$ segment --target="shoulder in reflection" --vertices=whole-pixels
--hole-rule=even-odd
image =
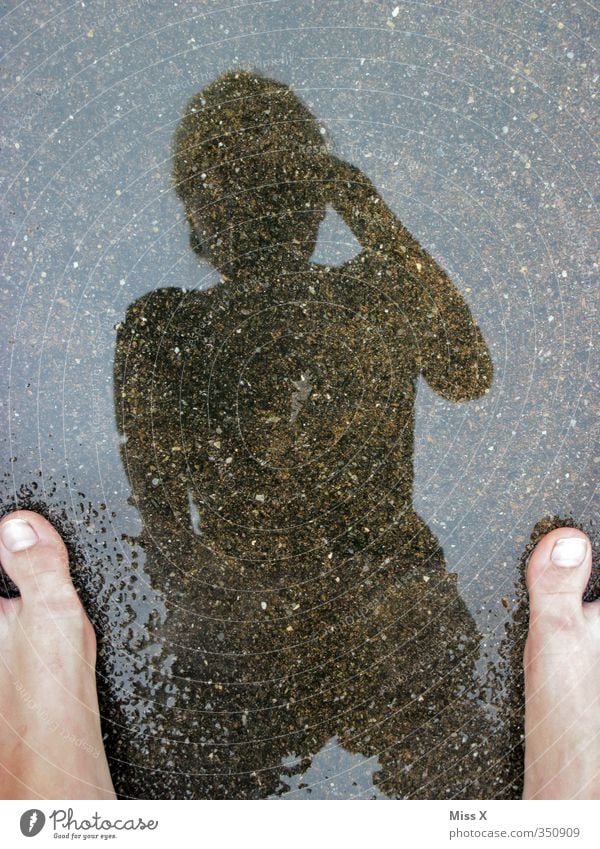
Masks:
[[[205,291],[156,290],[132,304],[119,330],[115,355],[116,415],[122,438],[122,458],[145,526],[140,539],[152,577],[177,603],[165,627],[178,646],[179,675],[190,680],[184,700],[203,716],[198,737],[181,756],[209,765],[193,791],[210,795],[267,795],[286,783],[279,765],[293,753],[308,760],[334,735],[348,751],[379,757],[378,788],[392,796],[478,795],[459,762],[489,731],[474,673],[480,639],[435,537],[412,507],[415,391],[420,373],[440,395],[457,402],[479,397],[491,387],[492,367],[487,347],[464,299],[445,273],[398,220],[363,173],[331,153],[320,124],[287,85],[238,70],[221,76],[190,101],[174,137],[173,170],[176,191],[184,204],[194,250],[221,273],[222,283]],[[338,268],[310,262],[328,204],[338,212],[361,244],[360,255]],[[208,774],[228,775],[221,787]]]

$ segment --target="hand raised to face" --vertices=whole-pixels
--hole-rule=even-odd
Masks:
[[[421,247],[386,204],[369,178],[357,167],[335,156],[329,155],[324,170],[326,174],[323,196],[326,202],[330,204],[341,217],[364,248],[379,252],[392,253],[405,262],[407,270],[420,272],[416,264],[434,266],[437,274],[445,274]]]

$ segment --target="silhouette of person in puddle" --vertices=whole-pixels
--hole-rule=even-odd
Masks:
[[[412,506],[415,392],[419,374],[444,398],[458,402],[480,397],[491,386],[492,366],[486,345],[459,291],[391,212],[364,173],[330,153],[317,120],[285,84],[237,70],[222,75],[190,101],[174,137],[174,182],[190,223],[192,247],[221,273],[221,283],[207,290],[160,289],[132,304],[118,333],[115,367],[117,421],[123,438],[122,457],[144,525],[140,540],[151,576],[173,605],[162,637],[173,642],[180,690],[168,721],[186,745],[169,737],[171,773],[165,795],[257,797],[285,791],[288,774],[302,771],[329,740],[372,759],[379,791],[394,797],[455,798],[490,794],[470,765],[474,746],[483,764],[490,724],[479,703],[474,671],[480,639],[437,541]],[[338,212],[363,247],[359,255],[337,268],[310,262],[328,203]],[[157,758],[164,757],[166,731]]]

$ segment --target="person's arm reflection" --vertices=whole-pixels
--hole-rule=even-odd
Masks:
[[[154,291],[140,298],[128,308],[125,320],[118,327],[115,355],[114,374],[116,418],[121,440],[121,457],[132,488],[134,501],[148,522],[148,516],[159,515],[161,523],[172,523],[173,519],[188,522],[187,503],[181,434],[177,427],[182,400],[180,396],[180,382],[183,363],[176,326],[177,311],[185,294],[182,290],[172,288]]]
[[[448,276],[389,209],[369,179],[357,168],[333,156],[329,156],[329,173],[327,179],[327,194],[331,204],[353,232],[363,247],[397,261],[401,279],[399,311],[407,315],[413,330],[418,364],[424,377],[433,389],[448,400],[463,401],[479,397],[490,389],[492,378],[492,363],[487,347],[466,303]]]

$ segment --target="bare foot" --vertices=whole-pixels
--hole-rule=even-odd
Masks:
[[[31,798],[56,799],[110,799],[115,797],[102,742],[95,678],[95,635],[71,581],[66,549],[58,534],[43,517],[28,511],[20,511],[7,515],[0,523],[0,562],[20,590],[21,598],[8,600],[0,597],[0,797],[6,799]]]
[[[559,528],[546,535],[538,544],[529,561],[527,579],[530,603],[530,624],[524,655],[525,677],[525,778],[523,799],[600,799],[600,600],[584,604],[581,599],[591,571],[591,545],[586,535],[575,529]]]

